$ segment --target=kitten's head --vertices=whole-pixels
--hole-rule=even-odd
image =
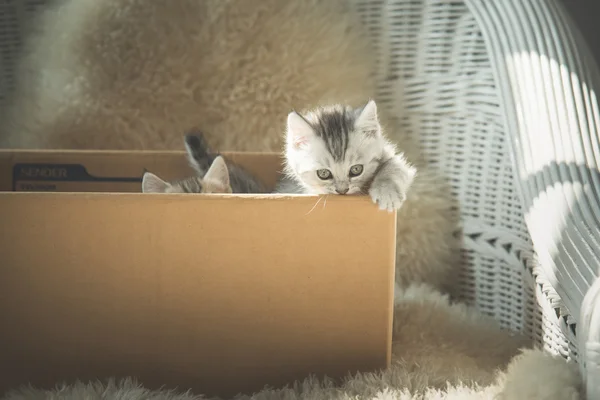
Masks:
[[[292,111],[287,117],[286,155],[286,173],[300,182],[308,192],[319,194],[356,194],[363,193],[370,183],[382,161],[381,161],[387,141],[383,136],[377,113],[376,103],[371,99],[365,106],[355,109],[348,106],[338,105],[323,107],[302,115]]]
[[[213,162],[203,179],[195,176],[172,182],[166,182],[154,174],[147,172],[143,175],[142,188],[142,193],[231,193],[232,191],[230,184],[228,168],[223,158],[219,155]]]

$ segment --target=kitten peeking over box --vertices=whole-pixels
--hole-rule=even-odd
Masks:
[[[369,194],[374,202],[383,210],[392,211],[399,209],[406,198],[406,194],[417,172],[385,137],[378,119],[376,103],[371,99],[365,106],[355,109],[340,104],[321,107],[302,114],[292,111],[287,118],[286,146],[284,154],[285,174],[277,183],[274,193],[303,194],[328,194],[351,195]],[[184,137],[189,163],[199,175],[167,183],[149,171],[145,173],[142,186],[144,193],[266,193],[264,186],[249,172],[225,157],[211,152],[202,134],[189,134]]]

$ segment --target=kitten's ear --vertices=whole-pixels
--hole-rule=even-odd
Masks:
[[[224,159],[221,155],[215,158],[215,159],[203,179],[210,179],[221,183],[227,187],[231,186],[230,185],[230,180],[228,168]]]
[[[357,117],[355,124],[355,128],[359,129],[367,135],[375,137],[381,135],[381,127],[379,121],[377,110],[377,106],[374,100],[370,100],[360,111]]]
[[[145,172],[143,176],[142,185],[142,193],[165,193],[168,188],[171,186],[166,182],[154,174],[149,172]]]
[[[294,148],[298,149],[304,146],[308,143],[310,139],[315,133],[309,123],[300,115],[297,112],[293,111],[288,114],[287,121],[287,137],[288,143],[292,144]]]

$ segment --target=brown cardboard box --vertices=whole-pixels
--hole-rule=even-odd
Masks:
[[[48,387],[64,381],[134,376],[150,387],[191,388],[195,393],[226,396],[259,390],[265,385],[280,386],[313,373],[337,378],[356,371],[370,371],[390,365],[395,243],[395,215],[378,210],[368,197],[256,195],[227,195],[139,194],[144,168],[168,180],[192,174],[182,152],[0,151],[0,392],[27,383]],[[273,154],[228,154],[273,186],[281,160]]]

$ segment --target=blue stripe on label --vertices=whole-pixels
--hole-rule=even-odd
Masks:
[[[59,164],[37,163],[18,163],[13,166],[13,191],[16,191],[17,181],[29,181],[76,182],[142,182],[142,177],[97,177],[90,174],[82,164]]]

